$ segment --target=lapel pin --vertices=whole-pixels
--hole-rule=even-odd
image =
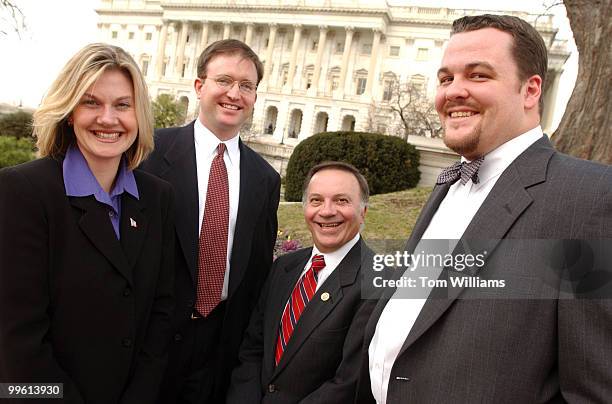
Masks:
[[[329,300],[330,296],[331,295],[327,292],[325,292],[321,294],[321,300],[324,301],[324,302]]]
[[[137,228],[137,222],[132,218],[130,218],[130,223],[131,227]]]

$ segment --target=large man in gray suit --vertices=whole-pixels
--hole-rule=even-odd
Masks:
[[[439,84],[435,104],[445,130],[445,144],[462,156],[463,163],[443,172],[417,222],[406,248],[408,252],[420,252],[425,239],[458,240],[454,252],[485,251],[484,266],[466,269],[463,274],[478,280],[503,280],[496,291],[463,286],[433,288],[427,298],[398,299],[399,288],[388,292],[376,307],[367,325],[358,402],[398,403],[491,402],[526,403],[561,402],[612,402],[612,299],[576,298],[580,291],[609,287],[609,267],[601,266],[592,254],[573,254],[559,247],[562,239],[588,240],[595,251],[602,240],[612,238],[612,168],[556,153],[539,126],[542,91],[547,68],[547,50],[536,29],[517,17],[484,15],[464,17],[454,22],[451,36],[438,73]],[[567,269],[580,260],[580,273],[568,276],[554,269]],[[438,279],[449,280],[458,274],[445,267]],[[548,260],[550,251],[557,251],[565,260]]]

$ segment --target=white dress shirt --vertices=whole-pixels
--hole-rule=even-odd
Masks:
[[[315,293],[333,272],[351,249],[360,239],[360,235],[358,232],[354,238],[349,241],[337,250],[330,253],[321,253],[316,246],[313,246],[312,253],[303,270],[296,284],[306,272],[310,268],[313,256],[317,254],[323,255],[325,263],[325,267],[319,271],[317,278],[317,285],[315,291]]]
[[[219,143],[224,143],[226,147],[223,158],[227,170],[229,190],[229,222],[227,247],[226,268],[223,286],[221,296],[221,300],[225,300],[228,294],[228,290],[230,269],[230,260],[233,246],[233,242],[239,201],[240,177],[240,160],[239,139],[238,134],[229,140],[222,142],[207,128],[201,123],[199,119],[196,119],[194,127],[194,134],[197,174],[198,190],[198,214],[199,224],[198,229],[201,230],[204,213],[210,169],[213,159],[217,153]]]
[[[478,171],[479,183],[475,184],[470,180],[463,186],[458,180],[449,189],[448,193],[440,204],[429,225],[422,236],[422,240],[433,239],[453,240],[449,246],[450,252],[461,237],[493,187],[501,175],[518,156],[543,136],[541,126],[537,127],[503,144],[487,154]],[[399,287],[385,307],[377,324],[375,333],[369,347],[369,367],[372,393],[377,402],[381,404],[386,402],[387,392],[392,367],[408,335],[427,299],[395,298],[403,291]],[[438,268],[437,274],[429,271],[428,278],[437,277],[443,268]],[[415,253],[422,250],[420,242],[415,249]],[[427,296],[430,290],[425,292]]]

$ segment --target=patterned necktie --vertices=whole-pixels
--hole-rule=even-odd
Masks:
[[[275,364],[278,365],[289,340],[304,309],[315,293],[317,284],[318,273],[325,267],[325,263],[323,255],[318,254],[313,256],[311,266],[303,275],[293,290],[289,300],[286,305],[282,315],[275,353]]]
[[[479,182],[478,171],[480,166],[484,160],[484,156],[481,157],[471,162],[457,162],[451,166],[444,169],[439,176],[436,183],[437,185],[453,182],[460,178],[461,185],[464,185],[471,179],[473,183],[477,184]]]
[[[227,171],[223,158],[226,144],[220,143],[217,149],[217,154],[213,159],[210,170],[203,220],[199,240],[197,295],[195,307],[198,313],[205,317],[221,302],[221,295],[226,268],[229,209],[229,191]]]

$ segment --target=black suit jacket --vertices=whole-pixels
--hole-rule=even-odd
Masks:
[[[61,162],[45,158],[0,171],[0,382],[64,382],[64,403],[154,403],[165,368],[173,302],[173,213],[171,188],[168,184],[144,172],[134,171],[140,199],[123,193],[120,229],[121,239],[117,239],[108,216],[108,209],[92,197],[66,197]],[[137,227],[130,226],[133,219]]]
[[[240,352],[241,365],[234,370],[227,402],[232,404],[255,403],[346,403],[354,400],[359,375],[360,353],[363,341],[363,330],[376,301],[362,299],[361,290],[363,273],[371,264],[372,252],[361,239],[350,251],[314,295],[302,314],[278,366],[274,365],[275,350],[281,318],[285,305],[311,254],[312,247],[279,257],[274,264],[248,328]],[[329,293],[329,299],[325,301],[320,298],[325,293]]]
[[[215,381],[215,401],[220,401],[225,395],[232,370],[238,362],[238,352],[252,309],[255,305],[271,264],[278,223],[276,215],[280,195],[280,177],[268,163],[240,141],[240,180],[239,203],[230,264],[230,274],[228,295],[218,351],[217,377]],[[194,136],[194,122],[184,127],[156,130],[156,150],[144,164],[142,168],[172,183],[176,197],[176,227],[177,243],[176,266],[176,288],[177,308],[174,319],[175,341],[171,353],[168,378],[181,378],[181,352],[190,342],[189,324],[196,297],[198,242],[199,235],[198,220],[198,191]]]
[[[612,402],[612,299],[572,298],[573,291],[564,287],[563,278],[541,259],[543,240],[567,239],[600,240],[612,238],[612,167],[572,158],[556,152],[544,136],[524,152],[504,171],[467,228],[454,252],[461,252],[466,242],[486,243],[483,248],[489,252],[479,276],[508,282],[500,297],[482,295],[469,288],[449,288],[447,298],[428,298],[403,345],[391,371],[387,399],[388,403],[420,402],[425,403],[480,402],[513,403],[578,402]],[[368,375],[368,349],[378,321],[392,291],[377,305],[367,326],[358,403],[373,403]],[[414,250],[451,185],[436,186],[415,226],[406,248],[410,252]],[[589,267],[583,275],[605,268]]]

